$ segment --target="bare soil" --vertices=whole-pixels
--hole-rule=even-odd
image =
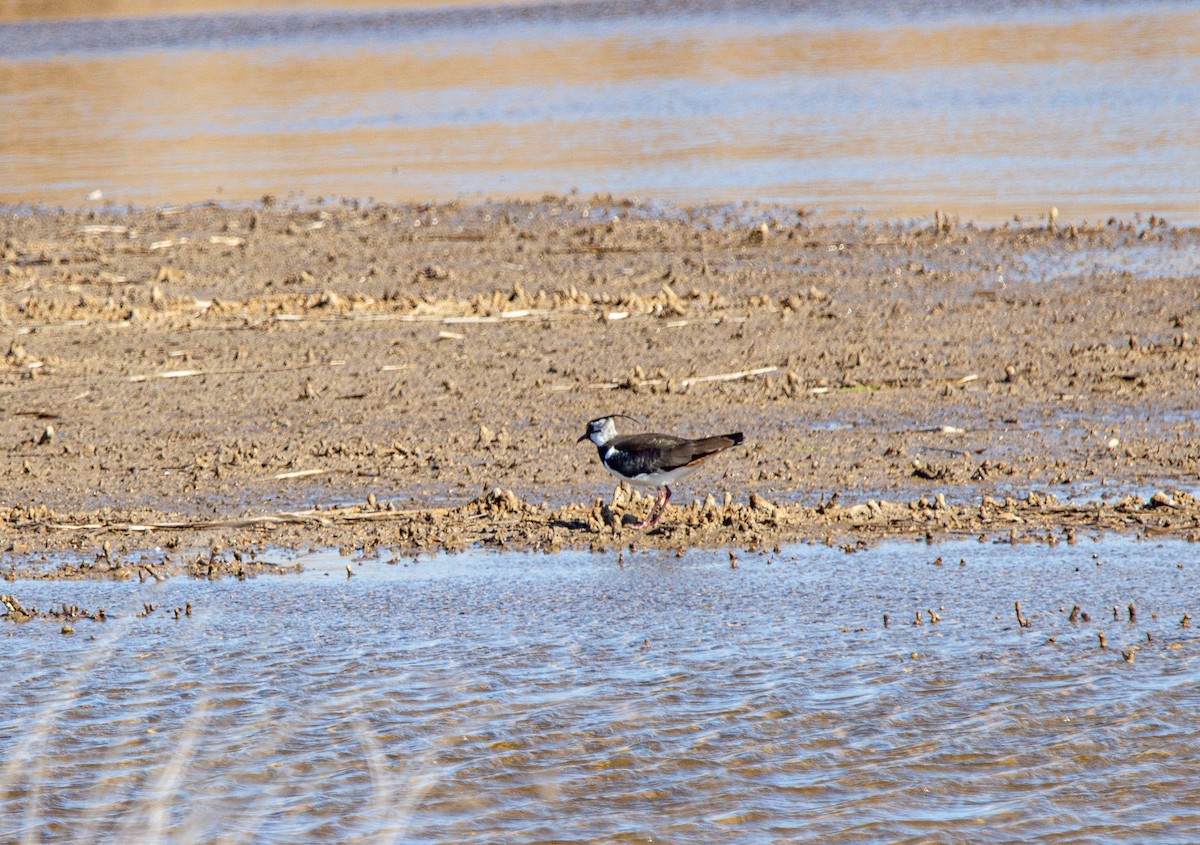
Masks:
[[[671,209],[575,197],[541,201],[409,207],[332,203],[311,209],[205,207],[148,211],[10,211],[3,217],[0,296],[0,559],[6,572],[58,576],[253,573],[256,552],[267,547],[413,551],[482,545],[552,549],[714,546],[763,549],[804,539],[854,546],[887,536],[963,534],[1055,541],[1096,529],[1200,537],[1198,402],[1200,287],[1200,233],[1150,221],[979,227],[936,223],[814,222],[786,208]],[[642,429],[698,436],[744,430],[747,444],[717,456],[682,484],[658,529],[645,533],[623,524],[646,514],[649,498],[611,507],[615,486],[590,443],[576,443],[587,419],[613,412],[636,416]]]

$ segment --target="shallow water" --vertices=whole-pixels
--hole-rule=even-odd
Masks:
[[[826,547],[797,547],[767,556],[742,552],[735,570],[726,552],[558,555],[471,554],[431,559],[355,563],[351,580],[337,555],[309,555],[304,574],[215,583],[173,580],[157,585],[27,582],[6,584],[25,604],[46,607],[66,601],[109,610],[108,623],[77,622],[73,638],[49,622],[0,623],[7,677],[0,696],[0,840],[231,842],[763,841],[1180,842],[1200,837],[1200,727],[1195,718],[1200,641],[1179,619],[1195,612],[1200,555],[1189,543],[1081,539],[1075,546],[892,542],[854,555]],[[1091,622],[1071,624],[1066,617],[1075,603],[1091,614]],[[171,618],[186,601],[194,605],[193,617]],[[1033,626],[1016,625],[1014,599]],[[1139,644],[1133,664],[1120,653]],[[138,619],[145,601],[158,609]]]
[[[999,0],[985,4],[928,0],[840,4],[818,0],[688,0],[470,4],[314,2],[292,10],[274,0],[250,4],[195,0],[163,4],[79,2],[0,4],[0,201],[82,205],[93,191],[118,204],[342,196],[392,201],[604,192],[682,202],[779,201],[834,215],[929,216],[934,209],[991,222],[1059,207],[1064,221],[1154,212],[1178,223],[1200,223],[1200,11],[1193,3]]]

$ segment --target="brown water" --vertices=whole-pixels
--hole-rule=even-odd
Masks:
[[[0,2],[0,202],[142,204],[257,200],[266,193],[301,200],[333,195],[393,201],[603,191],[679,202],[780,201],[835,215],[929,215],[935,208],[987,222],[1059,208],[1064,220],[1159,212],[1174,222],[1200,223],[1200,8],[1191,3],[998,0],[984,4],[926,0],[842,4],[819,0],[678,0],[503,4],[334,2],[238,4],[213,0],[40,3]]]
[[[1200,842],[1199,637],[1179,619],[1196,610],[1199,556],[1193,544],[1082,539],[1074,546],[892,543],[853,555],[822,547],[799,547],[766,557],[742,552],[735,570],[725,552],[561,556],[473,554],[402,563],[366,562],[347,580],[344,558],[310,554],[305,573],[238,583],[173,580],[158,585],[19,582],[5,585],[29,606],[73,602],[110,611],[107,623],[79,622],[72,638],[52,623],[0,624],[6,666],[0,708],[0,841],[283,842],[1021,842]],[[1068,622],[1073,604],[1090,613],[1091,622]],[[1014,621],[1014,599],[1032,623],[1027,630]],[[187,601],[195,613],[176,621],[171,610]],[[147,618],[135,616],[149,600],[159,608]],[[1131,664],[1120,653],[1140,645]]]

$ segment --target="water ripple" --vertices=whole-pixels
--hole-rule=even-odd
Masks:
[[[1059,547],[895,543],[853,555],[814,546],[744,559],[734,571],[720,553],[633,554],[622,568],[606,556],[465,555],[402,567],[367,563],[352,581],[327,577],[345,562],[312,557],[307,575],[240,583],[170,581],[153,589],[160,608],[192,602],[193,619],[134,615],[150,594],[137,585],[18,582],[11,587],[30,605],[72,602],[118,608],[107,624],[81,623],[74,638],[40,622],[0,627],[11,667],[0,700],[0,839],[6,841],[283,842],[528,842],[781,840],[841,843],[943,841],[999,842],[1186,841],[1200,832],[1200,788],[1190,776],[1200,762],[1195,683],[1200,641],[1178,622],[1196,593],[1193,546],[1107,541]],[[937,609],[943,621],[912,625],[916,609]],[[1018,627],[1011,608],[1017,596],[1034,627]],[[1093,622],[1067,622],[1072,604],[1090,609]],[[967,559],[967,567],[932,567],[936,555]],[[1139,608],[1136,624],[1110,613],[1131,603]]]

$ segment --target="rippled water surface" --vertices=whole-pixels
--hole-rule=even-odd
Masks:
[[[581,0],[577,2],[346,2],[81,0],[58,2],[0,2],[0,201],[82,205],[89,195],[122,204],[257,199],[266,193],[310,199],[323,195],[400,200],[604,192],[686,202],[778,200],[829,214],[930,215],[935,208],[985,222],[1060,207],[1063,221],[1154,212],[1176,222],[1200,222],[1200,8],[1189,2],[874,0]]]
[[[360,563],[349,580],[337,556],[309,556],[305,573],[247,581],[137,584],[14,582],[4,589],[41,608],[67,601],[107,609],[109,622],[80,621],[73,637],[51,622],[0,623],[6,671],[0,702],[0,841],[331,842],[1011,842],[1195,842],[1200,835],[1199,637],[1181,618],[1196,613],[1200,556],[1192,544],[1082,539],[1074,546],[895,543],[853,554],[825,547],[800,547],[769,555],[706,552],[560,556],[473,554],[431,560]],[[1067,621],[1077,603],[1091,621]],[[1032,627],[1016,624],[1015,599]],[[188,601],[194,615],[172,617]]]

